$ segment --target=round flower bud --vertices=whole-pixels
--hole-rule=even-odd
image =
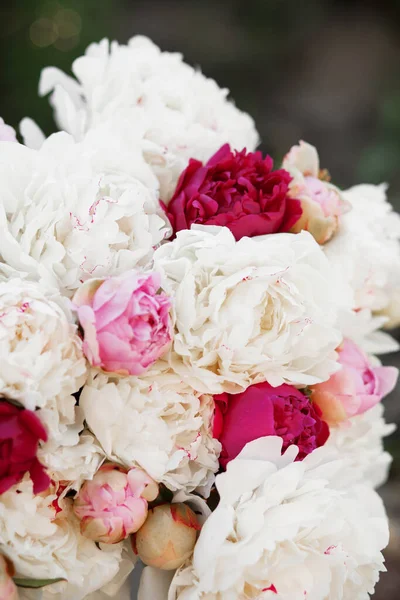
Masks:
[[[146,520],[148,509],[148,502],[158,496],[158,486],[144,471],[135,468],[127,472],[115,465],[103,465],[91,481],[86,481],[82,487],[74,503],[74,512],[81,521],[81,533],[93,541],[113,544],[121,541],[139,529]]]
[[[174,570],[181,566],[192,554],[197,538],[197,533],[201,527],[194,512],[186,505],[182,503],[175,504],[165,504],[157,506],[149,511],[147,520],[136,534],[133,540],[134,551],[146,565],[165,570]]]
[[[0,555],[0,600],[18,600],[18,595],[17,588],[12,578],[14,574],[14,568],[11,562],[4,556]]]

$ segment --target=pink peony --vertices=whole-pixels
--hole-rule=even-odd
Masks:
[[[0,142],[17,142],[17,139],[15,130],[10,126],[6,124],[2,118],[0,118]]]
[[[110,543],[117,543],[125,539],[140,528],[146,520],[148,512],[148,501],[154,500],[158,494],[158,486],[144,471],[134,468],[127,472],[115,465],[108,464],[101,467],[92,480],[84,483],[74,502],[74,511],[81,522],[81,531],[83,535],[97,542]]]
[[[327,171],[320,171],[318,153],[313,146],[301,141],[298,146],[294,146],[284,158],[283,167],[288,170],[292,177],[289,191],[289,195],[299,200],[302,208],[302,216],[293,226],[291,230],[294,234],[306,229],[312,234],[318,243],[323,244],[330,240],[338,229],[340,216],[346,211],[348,207],[342,196],[341,191],[329,182],[329,176]]]
[[[76,293],[73,300],[84,335],[83,350],[91,365],[101,368],[105,371],[126,375],[140,375],[165,352],[171,341],[171,325],[169,313],[171,303],[169,297],[164,292],[159,292],[161,278],[155,273],[148,274],[131,271],[121,276],[104,279],[95,279],[85,282]]]
[[[341,370],[332,375],[328,381],[311,387],[313,402],[319,406],[326,421],[334,425],[346,420],[350,417],[360,414],[368,410],[378,403],[386,395],[394,389],[398,375],[398,370],[394,367],[373,367],[364,352],[353,342],[346,339],[339,351],[339,362],[342,366]]]
[[[260,383],[249,387],[243,393],[232,395],[225,393],[215,396],[214,437],[220,440],[222,447],[220,462],[223,467],[238,455],[247,443],[265,436],[280,436],[283,440],[283,453],[289,445],[296,444],[299,448],[297,460],[301,460],[316,448],[323,445],[329,437],[329,429],[327,425],[321,418],[321,411],[302,392],[287,384],[274,388],[269,383]]]
[[[4,397],[0,399],[0,494],[4,493],[11,487],[21,481],[24,476],[28,471],[32,480],[34,493],[37,494],[47,489],[50,484],[50,479],[46,473],[44,468],[37,458],[38,444],[40,440],[47,441],[47,433],[41,421],[33,411],[27,410],[8,401]]]
[[[289,184],[292,178],[284,169],[273,171],[273,160],[268,156],[264,159],[261,152],[247,153],[245,149],[238,153],[232,151],[227,143],[204,165],[200,161],[192,159],[180,178],[175,193],[166,210],[175,233],[184,229],[189,229],[194,224],[225,226],[229,228],[237,240],[245,236],[250,237],[265,234],[289,231],[301,216],[301,206],[299,201],[288,196]]]

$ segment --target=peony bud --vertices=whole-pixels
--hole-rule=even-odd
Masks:
[[[117,543],[128,537],[128,535],[137,531],[143,524],[146,519],[148,510],[148,502],[158,496],[158,485],[142,470],[134,468],[127,472],[115,465],[103,465],[95,475],[92,481],[85,481],[74,503],[74,512],[81,521],[81,531],[83,535],[97,542],[110,543]]]
[[[290,172],[292,179],[289,190],[289,196],[296,198],[301,202],[302,216],[291,228],[291,233],[297,233],[303,230],[309,231],[320,245],[329,241],[337,231],[341,215],[349,208],[343,198],[341,191],[337,187],[330,183],[330,177],[326,170],[320,170],[317,150],[311,145],[301,141],[299,145],[293,146],[284,159],[282,167]]]
[[[165,570],[172,570],[181,566],[192,553],[197,539],[197,533],[201,527],[194,512],[184,503],[160,505],[150,510],[147,520],[134,537],[133,542],[134,550],[145,564]]]
[[[12,578],[14,574],[14,568],[11,562],[5,556],[0,555],[0,600],[18,600],[18,593],[17,588]]]

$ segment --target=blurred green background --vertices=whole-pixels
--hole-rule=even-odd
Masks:
[[[0,7],[0,114],[6,122],[16,127],[24,116],[31,116],[49,135],[55,127],[47,100],[38,98],[37,89],[41,68],[54,64],[69,73],[73,61],[92,42],[107,37],[124,42],[137,33],[148,35],[164,49],[182,52],[189,63],[201,67],[204,73],[229,89],[238,106],[254,115],[262,141],[262,149],[279,158],[301,137],[319,148],[323,166],[329,168],[335,182],[342,186],[349,186],[359,182],[390,182],[390,199],[400,211],[400,0],[66,0],[16,0]],[[396,600],[399,596],[400,576],[400,437],[398,433],[388,441],[388,448],[396,456],[390,483],[383,490],[392,519],[392,541],[387,556],[389,574],[381,579],[376,596],[377,600]],[[400,404],[397,393],[386,401],[388,419],[400,423]],[[400,362],[399,357],[388,357],[387,363]]]
[[[182,51],[187,60],[230,89],[238,105],[254,115],[262,138],[263,148],[279,158],[296,139],[303,138],[317,145],[324,161],[339,184],[348,185],[360,180],[371,182],[390,181],[394,202],[400,194],[400,172],[398,166],[400,155],[400,0],[250,0],[15,0],[0,8],[1,114],[5,120],[15,127],[26,114],[37,120],[47,134],[54,130],[49,104],[36,96],[40,71],[46,65],[53,64],[69,71],[73,59],[81,54],[89,43],[105,36],[125,42],[134,32],[149,35],[165,49]]]

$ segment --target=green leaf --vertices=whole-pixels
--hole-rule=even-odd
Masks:
[[[25,588],[31,588],[36,589],[44,587],[59,582],[66,580],[62,578],[50,579],[41,579],[19,578],[13,578],[14,582],[18,587]]]

